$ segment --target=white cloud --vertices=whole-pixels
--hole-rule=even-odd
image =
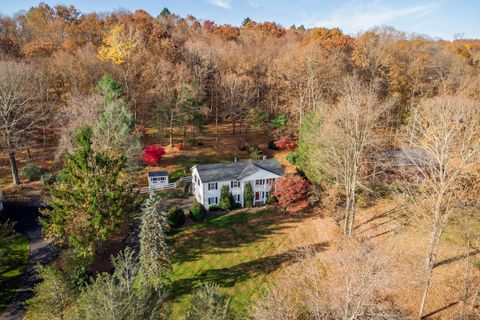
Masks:
[[[391,22],[396,19],[411,16],[419,18],[429,14],[438,6],[437,4],[417,5],[406,7],[394,8],[382,5],[381,1],[376,0],[368,2],[351,1],[335,10],[324,19],[314,21],[310,20],[305,22],[306,25],[317,27],[323,26],[326,27],[339,27],[344,31],[348,33],[353,33],[367,30],[375,26],[380,26]]]
[[[226,9],[230,10],[231,9],[231,5],[230,0],[210,0],[209,2],[213,5]]]

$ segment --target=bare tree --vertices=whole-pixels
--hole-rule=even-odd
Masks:
[[[317,124],[311,127],[314,132],[308,133],[316,147],[310,148],[312,153],[309,157],[310,164],[318,167],[321,175],[341,187],[346,197],[344,220],[344,234],[352,236],[356,212],[356,196],[362,175],[361,168],[364,164],[367,148],[372,145],[375,131],[380,125],[378,120],[387,108],[388,104],[380,103],[377,98],[374,87],[363,85],[357,78],[346,78],[344,86],[344,94],[336,105],[319,107],[320,115],[317,120]]]
[[[254,97],[253,83],[251,77],[238,75],[233,73],[229,73],[223,77],[219,89],[226,116],[232,124],[232,132],[234,136],[236,133],[236,125],[238,124],[241,132],[241,127],[246,117]]]
[[[62,108],[57,121],[62,124],[60,131],[60,138],[58,150],[59,155],[66,150],[72,154],[75,150],[75,145],[74,138],[76,133],[81,127],[94,125],[97,121],[102,110],[102,105],[104,102],[104,98],[98,94],[86,95],[78,93],[73,93],[68,98],[66,107]]]
[[[355,241],[347,241],[334,244],[337,248],[335,253],[326,261],[324,257],[320,258],[315,250],[307,247],[299,250],[294,257],[300,261],[294,269],[268,289],[264,298],[256,303],[252,313],[254,319],[264,320],[287,319],[293,320],[300,319],[316,320],[325,319],[343,319],[347,320],[360,319],[402,319],[402,312],[390,303],[381,299],[381,295],[387,292],[390,282],[387,262],[390,258],[386,254],[373,250],[373,248]],[[329,268],[325,268],[325,262],[329,264]]]
[[[476,174],[473,169],[480,163],[480,105],[475,101],[461,97],[443,96],[422,101],[411,117],[408,135],[411,146],[425,150],[428,156],[425,160],[412,159],[416,168],[423,178],[423,183],[417,195],[416,202],[427,221],[430,229],[429,246],[426,254],[425,267],[424,288],[419,307],[419,319],[423,315],[432,279],[435,260],[439,247],[442,234],[447,226],[452,215],[463,203],[465,191],[470,185],[463,183],[464,179]]]
[[[30,67],[24,64],[10,61],[0,61],[0,139],[1,145],[8,153],[12,175],[13,183],[17,186],[20,182],[16,157],[15,155],[19,148],[25,144],[27,140],[43,119],[43,110],[40,99],[41,93],[41,82]]]

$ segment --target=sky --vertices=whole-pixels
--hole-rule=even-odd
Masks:
[[[338,27],[346,33],[354,35],[359,32],[368,30],[376,26],[392,26],[399,30],[409,33],[416,33],[449,40],[456,38],[480,38],[480,0],[344,0],[162,0],[139,0],[135,1],[119,0],[59,0],[53,1],[45,0],[49,5],[64,4],[73,5],[83,13],[94,12],[109,12],[120,9],[126,9],[132,11],[143,8],[153,16],[157,16],[165,6],[173,13],[183,16],[190,14],[201,20],[211,20],[219,24],[225,24],[240,25],[244,18],[249,17],[256,22],[269,21],[274,21],[285,27],[292,25],[310,27]],[[0,14],[11,15],[36,5],[40,1],[24,0],[0,0]]]

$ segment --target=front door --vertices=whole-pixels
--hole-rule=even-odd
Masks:
[[[255,201],[259,201],[260,199],[260,192],[258,191],[256,192],[255,193]]]

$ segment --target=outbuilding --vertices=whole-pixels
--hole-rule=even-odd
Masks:
[[[167,188],[169,185],[168,172],[166,171],[154,171],[152,172],[148,172],[148,177],[149,189],[160,189]]]

